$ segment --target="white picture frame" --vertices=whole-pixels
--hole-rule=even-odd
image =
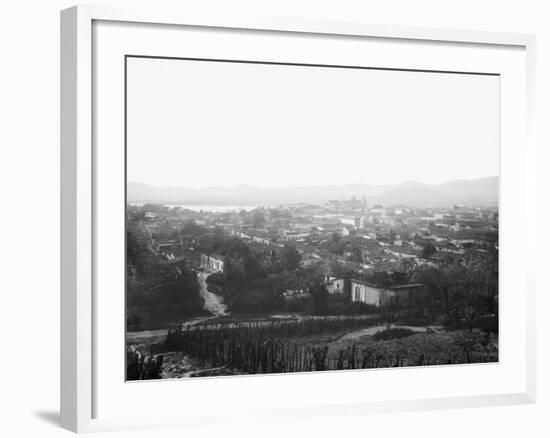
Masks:
[[[98,370],[102,367],[98,363],[97,309],[97,269],[98,245],[96,238],[98,215],[96,208],[100,200],[96,185],[98,159],[94,152],[94,121],[98,118],[94,85],[98,79],[94,58],[97,48],[93,25],[100,22],[199,28],[205,33],[212,29],[237,29],[245,32],[275,32],[297,37],[311,35],[380,39],[407,43],[411,45],[428,43],[461,45],[469,47],[506,48],[520,52],[521,65],[517,66],[527,83],[521,84],[525,118],[518,122],[523,128],[513,138],[519,141],[517,152],[525,164],[517,172],[522,183],[519,196],[525,196],[521,219],[529,222],[525,228],[525,248],[533,248],[535,240],[535,145],[533,137],[534,74],[535,40],[533,35],[374,25],[362,23],[319,22],[306,20],[247,17],[236,13],[231,16],[199,15],[190,11],[134,10],[89,6],[78,6],[61,11],[61,360],[61,426],[76,432],[202,424],[209,421],[204,412],[185,416],[179,411],[165,413],[161,405],[148,416],[131,416],[121,410],[119,415],[97,415],[102,410],[98,398]],[[521,313],[519,327],[521,331],[521,376],[515,376],[520,383],[517,390],[420,398],[411,395],[370,400],[355,399],[348,402],[324,403],[312,396],[309,401],[304,399],[299,407],[261,409],[256,402],[234,412],[219,412],[218,421],[247,417],[272,418],[276,415],[286,415],[296,418],[318,415],[360,415],[372,412],[396,412],[409,410],[533,403],[535,399],[535,295],[534,268],[527,263],[520,265],[515,275],[522,287],[518,290]],[[273,377],[247,377],[235,383],[242,384],[245,392],[260,379],[273,379]],[[195,381],[188,390],[198,391],[200,385],[215,386],[214,379]],[[296,385],[303,375],[284,377]],[[501,185],[501,198],[508,186]],[[166,388],[170,383],[155,383]],[[310,386],[316,384],[308,377]]]

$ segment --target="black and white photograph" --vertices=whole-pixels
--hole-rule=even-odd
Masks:
[[[500,77],[494,74],[391,69],[354,66],[211,59],[127,56],[125,60],[125,117],[126,197],[125,212],[126,242],[125,267],[126,381],[409,367],[481,364],[499,361],[499,249]]]
[[[3,364],[1,436],[53,438],[79,434],[113,438],[285,438],[396,437],[403,438],[550,437],[549,334],[550,330],[548,280],[550,234],[543,231],[550,214],[550,147],[550,33],[546,1],[396,0],[383,1],[255,0],[95,0],[91,2],[31,1],[2,3],[2,146],[2,302]]]

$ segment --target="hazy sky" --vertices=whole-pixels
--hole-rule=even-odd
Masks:
[[[499,171],[499,78],[491,76],[346,69],[176,60],[128,58],[128,121],[127,164],[128,180],[161,186],[197,187],[246,184],[269,186],[366,183],[387,184],[413,180],[431,183],[438,183],[460,178],[468,179],[496,175]]]

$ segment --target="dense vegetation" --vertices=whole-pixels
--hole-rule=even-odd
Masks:
[[[127,326],[129,330],[149,329],[163,326],[168,321],[178,320],[184,317],[205,314],[203,308],[204,302],[199,293],[199,286],[196,273],[181,266],[163,265],[159,263],[150,250],[143,233],[136,229],[137,224],[131,224],[127,233],[127,252],[129,271],[127,277],[126,301],[127,317]]]

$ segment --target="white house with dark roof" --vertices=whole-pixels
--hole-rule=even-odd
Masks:
[[[413,284],[385,287],[378,286],[374,284],[358,280],[351,279],[351,300],[354,302],[360,302],[377,307],[389,305],[406,306],[412,305],[421,300],[426,296],[426,288],[421,284]]]

